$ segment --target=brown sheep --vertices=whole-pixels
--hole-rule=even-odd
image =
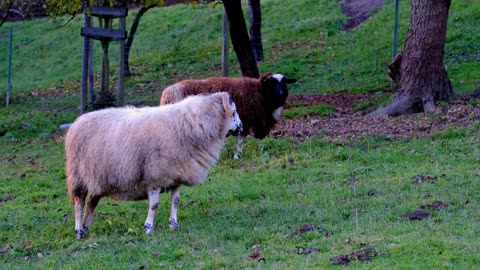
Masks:
[[[266,137],[277,122],[280,121],[280,115],[288,95],[288,90],[287,85],[296,82],[296,79],[289,79],[280,74],[267,73],[257,79],[244,77],[240,78],[218,77],[214,77],[201,80],[184,80],[167,87],[163,90],[160,101],[160,105],[175,103],[190,95],[194,95],[202,93],[228,92],[238,107],[238,112],[243,123],[244,130],[237,137],[238,141],[234,157],[237,160],[242,150],[243,140],[248,134],[258,139],[262,139]]]
[[[81,115],[69,128],[65,138],[66,170],[68,193],[75,208],[75,232],[78,239],[84,237],[84,230],[90,228],[93,212],[100,199],[105,196],[120,200],[138,200],[149,199],[148,215],[144,225],[144,230],[148,234],[154,231],[153,220],[159,201],[159,193],[171,190],[171,212],[169,224],[172,229],[178,228],[177,209],[181,185],[192,186],[202,183],[206,177],[210,168],[215,164],[224,145],[226,136],[230,133],[236,134],[242,131],[242,124],[237,114],[235,105],[226,92],[217,94],[192,96],[176,104],[158,107],[135,108],[131,107],[106,109]],[[89,197],[82,222],[82,213],[87,195]]]

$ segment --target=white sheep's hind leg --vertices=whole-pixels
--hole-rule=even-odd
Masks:
[[[156,187],[148,188],[149,208],[147,218],[144,225],[144,231],[148,234],[152,233],[154,230],[154,217],[157,209],[159,205],[159,200],[160,188]]]
[[[85,202],[85,198],[86,196],[81,197],[77,196],[75,196],[73,200],[74,201],[75,219],[75,233],[77,237],[77,239],[82,239],[84,236],[84,230],[82,222],[82,215],[83,209]]]
[[[234,159],[239,159],[239,156],[242,152],[243,148],[244,136],[243,136],[239,134],[237,137],[237,143],[236,150],[234,154]]]
[[[86,208],[83,220],[83,226],[85,230],[89,230],[90,228],[91,223],[94,211],[98,204],[102,196],[94,196],[90,195],[87,204],[87,208]]]
[[[179,186],[171,190],[171,214],[169,220],[169,225],[172,231],[173,230],[177,230],[179,227],[178,221],[177,218],[177,213],[179,201],[180,195],[179,197],[180,191],[180,186]]]

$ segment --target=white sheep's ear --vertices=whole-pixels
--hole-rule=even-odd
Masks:
[[[233,117],[233,114],[232,109],[230,103],[230,98],[228,93],[224,92],[223,94],[222,92],[222,99],[223,107],[227,115],[228,118]]]

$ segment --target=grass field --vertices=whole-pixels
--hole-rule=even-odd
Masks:
[[[7,29],[14,28],[13,85],[12,106],[0,108],[0,269],[342,269],[330,259],[369,247],[378,255],[365,263],[355,259],[346,267],[353,269],[476,269],[480,263],[480,123],[473,123],[471,128],[447,130],[426,138],[392,140],[378,135],[337,144],[329,141],[320,134],[305,141],[283,139],[247,140],[241,161],[232,160],[235,140],[229,139],[219,161],[201,186],[182,189],[179,213],[180,231],[172,232],[168,229],[169,195],[162,194],[160,207],[155,220],[156,230],[151,236],[144,235],[142,227],[147,213],[148,201],[122,202],[102,199],[86,239],[80,241],[75,239],[73,208],[66,193],[65,183],[63,133],[57,126],[73,121],[78,115],[78,92],[81,58],[80,17],[71,26],[55,29],[55,22],[45,19],[8,24],[0,28],[0,55],[7,55]],[[342,92],[377,92],[391,87],[385,69],[390,60],[394,4],[390,3],[356,30],[346,33],[341,31],[344,16],[335,1],[295,1],[291,3],[262,0],[265,59],[260,65],[261,72],[275,71],[300,80],[290,88],[291,95]],[[132,65],[136,74],[126,81],[127,103],[139,105],[157,105],[162,87],[180,79],[220,75],[221,9],[198,5],[180,5],[148,11],[143,20],[132,53]],[[445,64],[456,92],[473,92],[479,80],[480,60],[480,3],[474,0],[452,1],[446,49]],[[409,5],[401,1],[400,48],[409,23]],[[422,220],[410,220],[402,216],[423,207],[432,216]],[[302,107],[285,111],[287,119],[305,114]],[[233,51],[230,56],[231,75],[239,75]],[[1,57],[0,72],[6,75],[6,57]],[[0,75],[0,94],[4,94],[5,77]],[[321,230],[299,230],[305,225],[312,225]],[[324,114],[333,108],[310,108]]]

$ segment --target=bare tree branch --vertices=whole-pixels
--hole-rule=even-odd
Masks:
[[[68,14],[71,15],[71,18],[61,25],[54,28],[52,29],[54,30],[62,28],[66,26],[72,21],[75,19],[76,15],[77,14]]]

